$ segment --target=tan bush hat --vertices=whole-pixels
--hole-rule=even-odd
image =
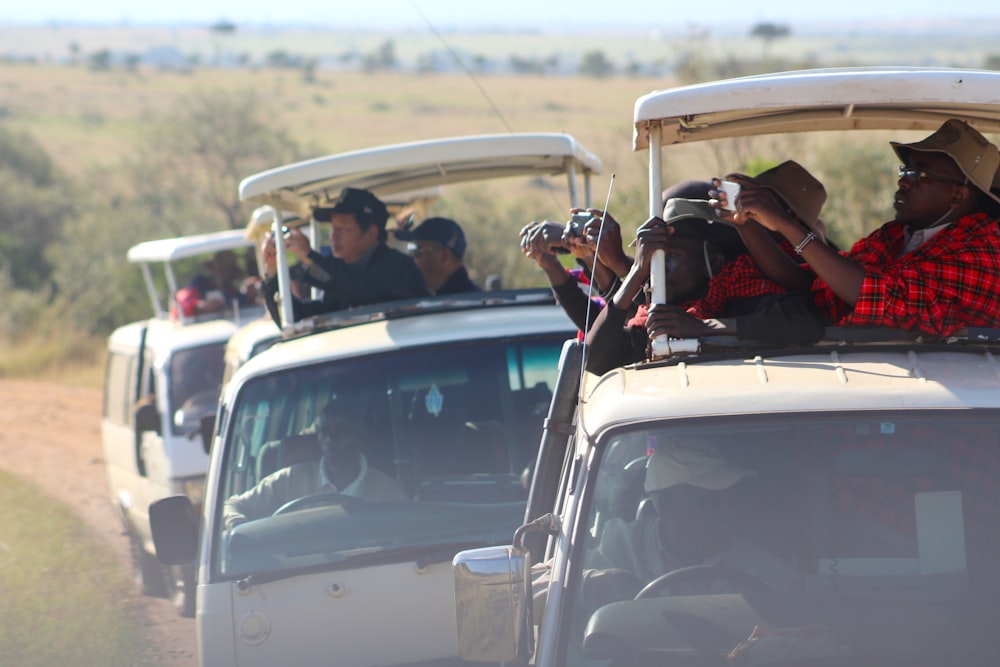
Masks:
[[[1000,204],[1000,198],[991,191],[1000,163],[1000,153],[995,145],[990,142],[979,132],[963,121],[956,119],[949,119],[935,132],[923,140],[908,144],[889,142],[900,159],[905,163],[909,152],[914,150],[919,151],[942,153],[951,157],[969,182],[992,199]]]
[[[827,237],[826,225],[820,220],[819,215],[827,198],[827,194],[822,183],[796,161],[788,160],[755,176],[751,179],[760,186],[768,188],[782,200],[811,230],[825,241]]]
[[[679,484],[685,484],[711,490],[720,490],[728,488],[743,478],[756,475],[757,471],[738,466],[728,461],[712,443],[691,437],[678,437],[663,445],[657,446],[647,463],[644,487],[647,492],[663,490]]]

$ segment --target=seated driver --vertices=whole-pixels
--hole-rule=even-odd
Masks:
[[[669,444],[658,446],[648,460],[644,488],[657,511],[649,513],[641,511],[635,521],[628,523],[620,519],[610,519],[605,526],[598,544],[586,554],[583,592],[585,597],[599,604],[634,597],[641,588],[663,574],[693,565],[718,565],[745,575],[775,592],[789,592],[798,586],[798,572],[784,561],[743,539],[738,534],[748,532],[742,518],[755,510],[743,492],[744,480],[755,476],[757,471],[736,465],[725,458],[715,446],[698,438],[685,436],[673,439]],[[706,574],[669,587],[672,594],[696,594],[727,593],[744,590],[737,581]]]
[[[320,460],[301,463],[281,469],[259,481],[256,486],[227,500],[224,507],[224,522],[227,530],[245,521],[270,516],[281,506],[294,499],[323,493],[337,493],[367,501],[388,502],[408,500],[397,479],[369,466],[363,451],[366,437],[363,427],[358,423],[359,407],[350,397],[335,394],[324,406],[317,419],[316,433],[322,454]]]

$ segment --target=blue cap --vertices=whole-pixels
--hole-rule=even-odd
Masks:
[[[414,229],[396,230],[395,234],[398,239],[406,241],[431,241],[439,243],[453,252],[457,257],[463,258],[466,247],[466,240],[463,232],[459,225],[451,219],[440,217],[433,217],[427,219]]]

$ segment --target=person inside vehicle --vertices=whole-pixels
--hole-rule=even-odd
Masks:
[[[606,309],[599,314],[587,339],[590,349],[586,368],[598,375],[616,367],[646,359],[649,338],[663,334],[677,338],[710,335],[735,335],[741,338],[782,344],[813,342],[823,334],[822,319],[807,290],[791,294],[787,288],[769,279],[756,267],[735,227],[724,222],[708,202],[714,193],[712,182],[690,181],[677,188],[664,191],[665,196],[682,191],[684,198],[667,197],[663,218],[651,218],[637,232],[636,260]],[[818,217],[826,196],[822,185],[797,163],[788,161],[753,178],[825,238],[825,227]],[[666,252],[667,303],[648,307],[643,303],[636,307],[648,284],[651,259],[656,249]]]
[[[333,493],[373,502],[393,502],[407,500],[406,493],[396,479],[369,465],[364,452],[367,434],[359,422],[361,407],[352,396],[338,394],[330,398],[322,409],[317,419],[315,434],[321,453],[319,460],[300,463],[278,470],[259,481],[254,487],[241,494],[228,498],[224,505],[223,520],[227,530],[245,521],[271,516],[279,507],[292,500],[318,494]]]
[[[303,282],[322,288],[322,299],[309,301],[296,299],[293,304],[293,315],[297,319],[380,302],[426,296],[430,294],[421,272],[411,257],[388,246],[386,226],[388,211],[384,203],[369,191],[355,188],[345,188],[331,207],[318,207],[313,210],[313,218],[320,222],[329,222],[331,256],[327,257],[311,248],[308,238],[297,227],[290,227],[286,238],[286,247],[297,256],[305,272]],[[265,253],[264,284],[265,302],[276,323],[281,324],[276,298],[277,293],[276,262],[274,253]]]
[[[237,304],[243,306],[251,305],[252,301],[241,289],[241,283],[244,275],[240,268],[235,253],[229,250],[217,251],[211,260],[204,263],[200,272],[183,288],[178,291],[175,299],[182,313],[186,316],[193,316],[219,312]]]
[[[947,336],[965,327],[996,327],[1000,322],[1000,299],[996,299],[996,286],[1000,277],[1000,238],[997,233],[997,222],[1000,217],[1000,197],[990,191],[1000,163],[998,148],[965,122],[951,118],[927,138],[912,144],[890,143],[900,160],[898,188],[894,196],[895,219],[855,243],[845,254],[816,241],[816,234],[780,206],[763,188],[747,186],[736,199],[736,213],[728,217],[738,226],[753,221],[780,235],[795,248],[800,260],[790,260],[769,236],[758,235],[758,243],[747,243],[758,265],[768,277],[790,289],[811,289],[816,303],[822,310],[826,323],[841,326],[880,326]]]
[[[566,229],[570,226],[550,221],[533,221],[522,228],[519,234],[521,251],[527,257],[533,260],[546,275],[554,296],[568,316],[582,333],[589,329],[604,303],[601,275],[609,275],[600,261],[595,262],[595,251],[581,236],[568,234]],[[564,267],[559,258],[559,254],[573,254],[577,266],[571,269]],[[595,292],[588,301],[586,292],[590,292],[591,278],[595,271],[599,277],[594,282]]]
[[[581,332],[589,331],[601,309],[620,286],[633,264],[633,259],[625,252],[620,225],[610,213],[596,208],[582,209],[574,207],[570,211],[572,217],[569,222],[562,224],[551,221],[532,221],[519,232],[521,253],[533,260],[544,271],[557,300]],[[704,198],[708,183],[695,181],[684,181],[664,191],[663,198],[681,197]],[[572,269],[565,268],[559,258],[559,254],[572,254],[577,266]],[[587,221],[580,223],[576,222],[576,215],[582,215]],[[585,292],[590,293],[592,303],[588,303]]]
[[[463,230],[455,221],[442,217],[433,217],[425,220],[414,229],[402,229],[395,231],[396,238],[408,242],[407,251],[420,270],[431,293],[438,295],[482,291],[481,287],[472,281],[463,262],[466,246],[466,240]]]
[[[745,481],[757,476],[757,471],[730,461],[714,443],[694,436],[675,436],[670,441],[657,445],[647,460],[643,487],[652,508],[641,509],[632,522],[613,517],[605,523],[597,543],[584,555],[583,594],[593,608],[612,601],[633,598],[646,585],[669,572],[694,565],[714,565],[727,574],[716,578],[710,574],[670,586],[671,594],[703,594],[732,591],[745,585],[777,592],[789,592],[798,589],[801,575],[791,564],[740,536],[753,532],[752,515],[756,510]]]
[[[819,326],[808,326],[811,322],[818,322],[819,314],[809,307],[807,312],[806,290],[798,296],[783,296],[789,289],[771,280],[758,268],[752,256],[745,252],[727,263],[720,271],[711,277],[704,296],[686,303],[683,308],[670,304],[655,305],[647,315],[647,333],[653,336],[663,334],[678,338],[728,334],[735,334],[743,338],[781,343],[792,342],[809,342],[820,334]],[[743,177],[741,181],[766,190],[792,216],[814,232],[820,243],[829,243],[825,225],[819,215],[827,197],[822,184],[798,163],[788,160],[751,178]],[[758,225],[738,227],[741,240],[744,244],[757,242],[756,234],[772,234]],[[770,318],[786,318],[808,325],[802,329],[777,326]],[[794,248],[781,238],[778,248],[790,257],[796,257]],[[644,246],[651,252],[658,247],[653,239],[647,238]],[[718,195],[713,183],[709,186],[708,197]],[[736,320],[728,319],[751,314],[757,315]]]
[[[638,229],[635,262],[606,307],[597,314],[586,339],[588,345],[587,368],[590,372],[601,374],[613,368],[644,359],[647,347],[645,290],[648,280],[650,259],[654,250],[669,248],[666,266],[666,302],[681,305],[705,295],[711,277],[744,249],[735,228],[719,223],[711,223],[704,218],[685,217],[674,220],[668,225],[658,218],[650,220]]]

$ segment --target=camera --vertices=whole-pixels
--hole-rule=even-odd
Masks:
[[[740,192],[741,188],[740,184],[731,181],[721,180],[720,183],[720,190],[725,192],[727,204],[724,208],[727,210],[735,212],[736,208],[736,199]]]
[[[585,236],[585,226],[594,218],[588,211],[582,211],[577,213],[573,213],[567,225],[569,230],[573,235],[581,237]]]

